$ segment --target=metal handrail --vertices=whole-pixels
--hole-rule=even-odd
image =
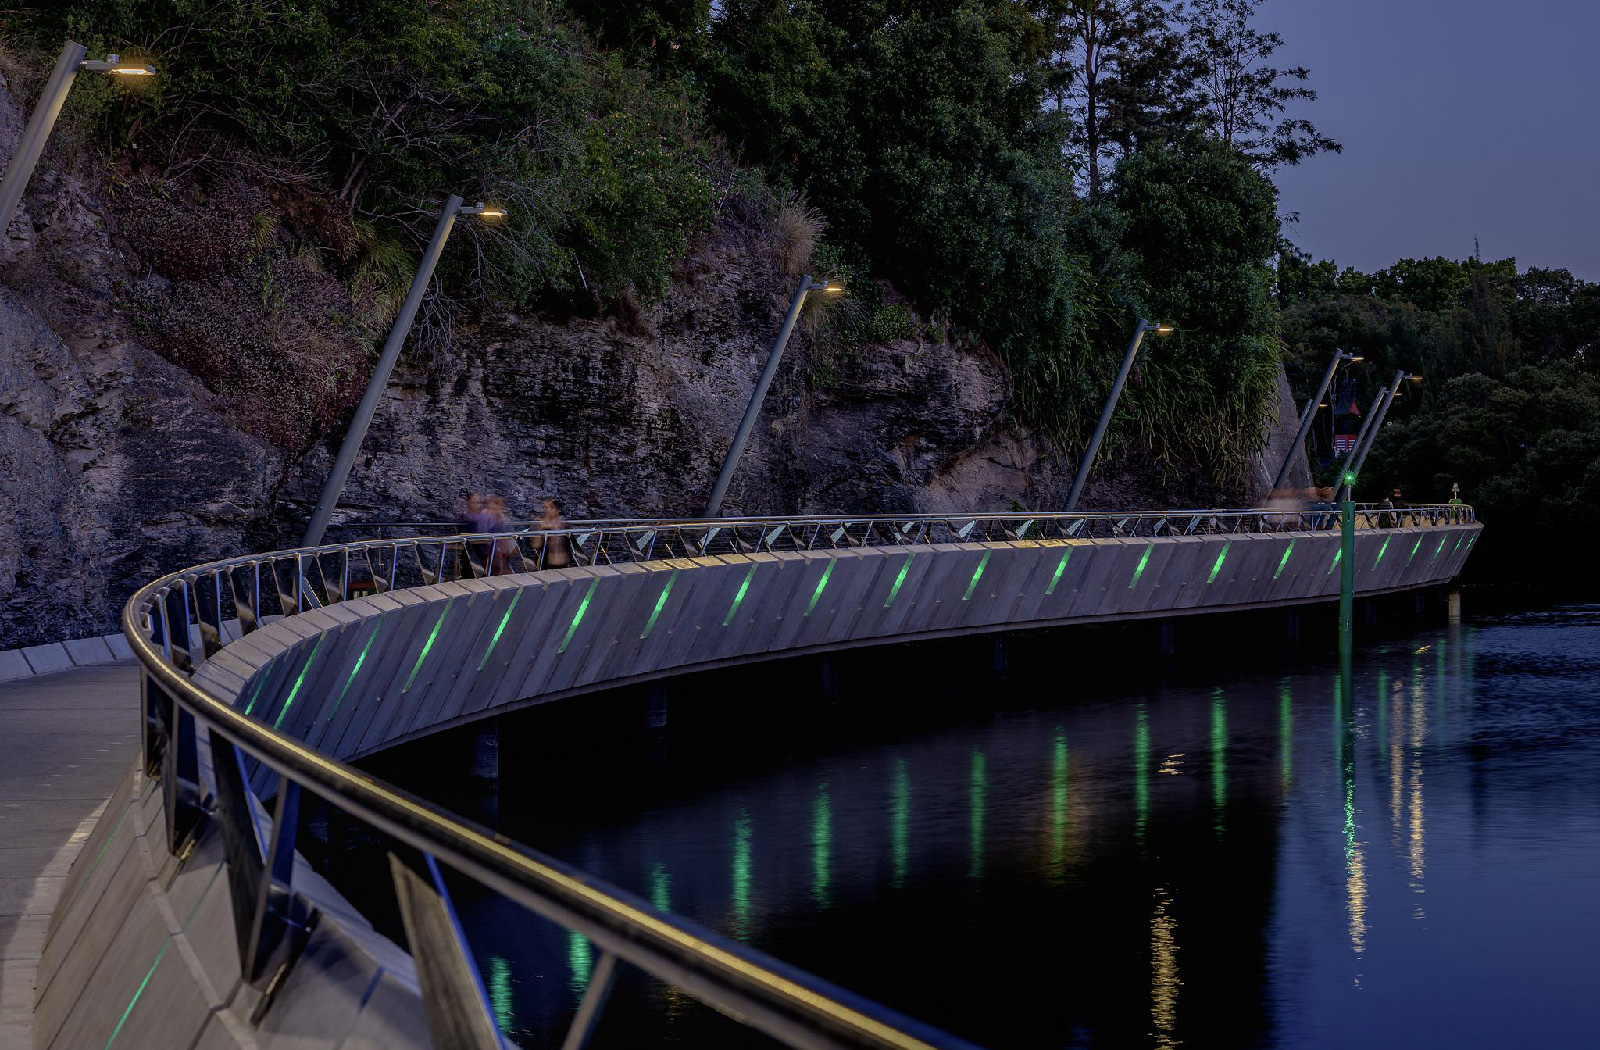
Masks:
[[[290,616],[347,599],[366,584],[376,591],[547,567],[559,542],[579,564],[668,559],[723,553],[836,549],[866,546],[1285,531],[1334,529],[1337,516],[1322,510],[1220,510],[1129,514],[1028,514],[765,517],[693,521],[573,523],[561,530],[370,540],[223,559],[163,576],[137,591],[122,610],[122,627],[146,673],[146,764],[163,778],[172,847],[193,831],[202,815],[192,720],[279,775],[279,822],[265,856],[245,859],[269,872],[258,900],[234,902],[255,911],[239,927],[259,932],[276,899],[270,892],[280,850],[294,846],[290,800],[302,790],[594,942],[606,956],[631,963],[706,1003],[795,1047],[966,1047],[965,1043],[679,918],[658,911],[632,895],[501,837],[328,757],[244,714],[196,684],[188,674],[222,648],[230,603],[244,634],[260,628],[269,616],[266,598],[275,590],[279,615]],[[1456,525],[1474,521],[1471,507],[1455,505],[1394,509],[1366,506],[1357,512],[1367,525]],[[574,1027],[591,1024],[610,977],[586,996]],[[227,819],[227,799],[211,806],[212,819]],[[257,977],[255,963],[246,961],[246,980]]]

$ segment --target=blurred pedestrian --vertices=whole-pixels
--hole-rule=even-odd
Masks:
[[[543,551],[542,568],[558,568],[570,566],[573,560],[569,536],[562,534],[540,537],[534,541]],[[563,514],[564,508],[558,499],[551,498],[544,501],[542,514],[535,524],[538,530],[546,533],[565,529],[567,525]]]

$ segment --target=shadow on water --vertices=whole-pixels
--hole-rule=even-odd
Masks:
[[[1593,1033],[1597,1010],[1562,994],[1593,963],[1566,952],[1562,923],[1597,932],[1592,873],[1600,856],[1593,759],[1600,748],[1600,607],[1577,607],[1438,628],[1379,616],[1357,661],[1354,706],[1341,706],[1330,659],[1293,651],[1281,614],[1180,622],[1170,637],[1156,623],[900,646],[720,671],[555,703],[398,749],[364,763],[371,770],[682,915],[918,1018],[988,1046],[1194,1046],[1505,1045],[1532,1031],[1569,1043]],[[497,1017],[522,1046],[557,1046],[595,960],[589,943],[465,884],[452,887]],[[636,974],[619,982],[594,1045],[767,1045],[765,1040]],[[336,879],[348,888],[382,886],[381,849],[347,848],[333,858]],[[1332,637],[1323,612],[1302,615],[1301,639]],[[1517,974],[1485,977],[1513,957]]]

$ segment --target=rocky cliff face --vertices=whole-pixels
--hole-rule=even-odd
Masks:
[[[327,442],[302,440],[346,410],[366,377],[377,311],[318,261],[341,248],[307,198],[225,166],[134,174],[79,155],[47,155],[0,249],[0,578],[0,648],[113,630],[121,604],[138,584],[183,565],[295,541],[333,458]],[[443,351],[401,360],[340,506],[345,520],[448,520],[470,489],[504,494],[515,513],[532,514],[543,496],[563,498],[572,517],[695,514],[702,506],[798,277],[784,269],[759,223],[727,216],[686,264],[669,296],[633,319],[564,319],[503,313],[458,319]],[[985,350],[915,339],[837,354],[801,325],[726,501],[725,513],[921,511],[1047,507],[1062,501],[1075,465],[1007,418],[1008,375]],[[1212,505],[1253,495],[1163,484],[1137,456],[1105,460],[1084,506]],[[0,87],[0,158],[9,158],[23,119],[15,101]]]

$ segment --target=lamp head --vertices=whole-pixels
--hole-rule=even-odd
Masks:
[[[1350,363],[1359,363],[1364,361],[1364,356],[1352,354],[1341,351],[1340,356],[1346,361]]]
[[[1162,322],[1147,325],[1147,329],[1154,332],[1158,336],[1169,336],[1175,331],[1175,327],[1171,323]]]
[[[487,206],[482,200],[471,206],[462,205],[458,210],[459,214],[476,216],[483,220],[490,221],[496,221],[507,218],[508,214],[504,208]]]
[[[119,54],[109,53],[103,61],[85,61],[81,63],[81,68],[86,71],[118,76],[135,77],[154,76],[156,72],[152,67],[144,63],[124,62]]]

